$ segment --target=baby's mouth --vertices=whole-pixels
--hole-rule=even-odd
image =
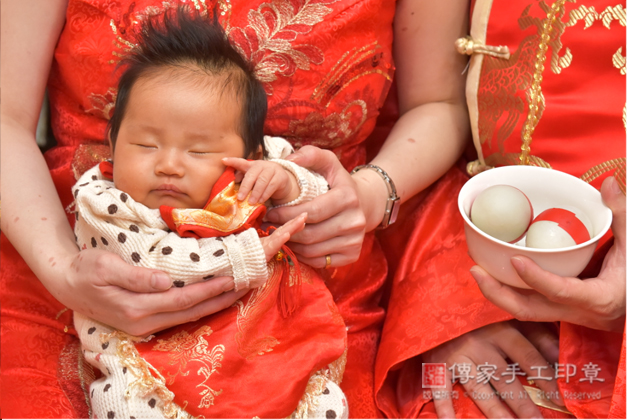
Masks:
[[[185,194],[179,188],[172,184],[163,184],[154,190],[155,191],[164,194],[180,195]]]

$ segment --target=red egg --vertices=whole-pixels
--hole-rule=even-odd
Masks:
[[[524,235],[533,219],[533,211],[531,203],[525,194],[517,188],[506,185],[495,185],[487,188],[478,195],[471,206],[470,217],[473,224],[488,235],[505,242],[514,243],[520,240]]]
[[[571,211],[559,208],[552,208],[544,211],[536,217],[529,228],[526,238],[526,246],[531,248],[550,249],[564,248],[577,245],[590,240],[590,234],[582,221]]]

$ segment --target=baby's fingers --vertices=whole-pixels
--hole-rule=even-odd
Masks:
[[[303,229],[305,225],[305,221],[307,217],[307,213],[303,213],[296,218],[291,220],[277,229],[268,236],[260,239],[266,256],[266,260],[268,261],[276,255],[284,244],[289,240],[291,236]]]
[[[242,158],[230,157],[226,157],[221,159],[225,166],[233,167],[235,169],[242,172],[247,172],[251,167],[254,163],[254,161],[250,161]]]

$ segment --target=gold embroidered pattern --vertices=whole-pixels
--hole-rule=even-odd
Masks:
[[[293,138],[295,147],[299,148],[306,144],[309,144],[323,148],[335,148],[345,143],[348,138],[358,131],[367,119],[367,103],[360,99],[351,102],[339,113],[332,113],[326,117],[317,112],[312,112],[306,117],[304,121],[291,121],[289,126],[290,138]],[[312,133],[316,133],[316,138],[310,140],[305,143],[302,139],[307,139],[311,137]],[[359,116],[358,121],[354,116]]]
[[[620,47],[613,56],[612,59],[614,67],[620,70],[621,75],[625,75],[626,73],[626,57],[622,55],[622,47]]]
[[[240,300],[236,301],[234,305],[238,308],[237,321],[236,319],[238,331],[235,336],[235,338],[240,356],[248,360],[271,351],[279,342],[276,338],[271,336],[257,337],[258,333],[258,326],[263,314],[267,312],[276,302],[273,297],[276,297],[281,276],[273,275],[274,271],[281,268],[281,264],[276,262],[274,259],[269,262],[268,267],[269,279],[264,285],[256,289],[252,292],[246,305]]]
[[[613,7],[609,6],[601,13],[600,17],[603,24],[607,29],[610,29],[610,25],[613,20],[617,20],[625,28],[627,21],[627,16],[625,8],[622,4],[618,5]]]
[[[376,73],[391,81],[390,75],[380,69],[377,68],[382,55],[380,51],[382,47],[375,41],[368,45],[361,47],[355,47],[354,49],[343,54],[339,61],[313,91],[311,99],[326,106],[330,103],[333,98],[343,89],[352,82],[357,79],[366,75]]]
[[[536,56],[535,69],[532,84],[528,92],[529,112],[522,130],[522,142],[520,159],[519,163],[525,165],[529,165],[529,160],[530,146],[532,139],[531,137],[541,117],[545,105],[541,87],[542,79],[542,74],[544,70],[544,63],[546,59],[546,54],[554,27],[555,23],[558,19],[558,15],[564,13],[563,7],[566,0],[557,0],[551,7],[543,24],[538,51]]]
[[[309,33],[313,26],[321,22],[333,10],[324,5],[335,1],[305,0],[296,4],[288,0],[276,0],[271,3],[264,3],[256,10],[251,10],[248,15],[249,25],[244,28],[226,28],[228,37],[240,51],[244,57],[255,65],[254,69],[256,75],[261,82],[267,84],[276,80],[278,75],[289,77],[298,69],[309,70],[311,64],[321,64],[324,59],[322,51],[313,45],[303,44],[292,44],[298,37]],[[271,85],[266,85],[267,93],[272,95],[272,89]]]
[[[577,8],[570,11],[569,16],[569,20],[565,25],[570,27],[576,25],[578,21],[583,20],[585,21],[584,30],[590,28],[595,21],[599,19],[599,15],[595,10],[594,6],[589,7],[582,5]]]
[[[625,192],[625,169],[627,158],[618,158],[600,164],[595,166],[589,170],[580,177],[584,181],[589,183],[603,174],[609,171],[616,170],[617,175],[615,176],[623,193]]]
[[[105,120],[110,120],[115,104],[116,99],[117,95],[117,88],[109,88],[105,94],[97,94],[93,93],[89,95],[89,99],[92,104],[92,108],[86,110],[86,112],[99,117],[102,116]]]
[[[102,334],[101,339],[103,343],[117,339],[116,351],[122,365],[131,371],[137,379],[131,383],[125,391],[125,397],[129,398],[133,392],[143,398],[148,395],[154,393],[159,397],[159,405],[165,418],[189,418],[189,415],[173,402],[174,394],[165,387],[165,379],[156,369],[140,356],[133,342],[145,341],[144,339],[126,334],[120,331],[115,331],[108,334]]]
[[[172,385],[177,375],[185,376],[189,375],[189,370],[185,371],[188,363],[195,362],[203,365],[197,370],[197,374],[204,376],[204,380],[196,386],[203,388],[199,394],[202,398],[198,408],[207,408],[214,405],[215,397],[221,394],[223,390],[215,391],[206,383],[214,372],[222,366],[220,362],[224,359],[225,346],[221,344],[214,346],[211,350],[208,342],[205,337],[211,335],[213,332],[209,326],[205,325],[199,328],[191,335],[186,331],[181,331],[166,340],[159,340],[152,350],[168,352],[170,356],[169,365],[177,366],[178,370],[172,374],[168,373],[168,383]]]
[[[310,377],[303,396],[299,402],[297,407],[290,417],[292,419],[298,419],[311,418],[319,403],[319,397],[325,390],[327,382],[331,381],[339,385],[342,381],[347,359],[347,351],[346,349],[340,358],[330,364],[326,369],[322,369]]]

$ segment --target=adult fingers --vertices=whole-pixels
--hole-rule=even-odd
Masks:
[[[267,261],[274,257],[285,243],[289,240],[291,235],[304,228],[307,215],[308,214],[304,213],[296,218],[291,220],[274,231],[268,237],[261,238],[262,246],[263,246]]]
[[[294,206],[288,206],[273,209],[267,213],[266,219],[273,223],[284,223],[301,213],[306,211],[308,215],[307,223],[318,223],[326,220],[350,208],[357,208],[359,205],[359,200],[354,189],[342,188],[332,189],[328,192],[310,201]]]
[[[445,386],[443,389],[437,388],[432,388],[431,391],[437,416],[441,419],[456,419],[452,398],[453,385],[452,382],[452,375],[449,369],[445,369]]]
[[[520,367],[527,375],[527,380],[533,380],[538,387],[557,404],[564,406],[555,377],[555,372],[552,366],[532,344],[515,328],[509,332],[509,335],[500,341],[500,345],[503,350],[514,363],[518,363]]]
[[[612,229],[615,239],[624,255],[625,249],[626,223],[625,219],[626,205],[625,195],[621,190],[618,182],[613,176],[607,178],[603,183],[601,189],[602,198],[605,204],[611,209],[613,214]]]
[[[521,256],[516,256],[511,259],[511,263],[523,281],[533,289],[545,296],[553,302],[580,307],[586,309],[592,304],[590,303],[603,301],[603,289],[598,287],[597,282],[585,281],[572,277],[562,277],[551,273],[544,270],[527,257]]]
[[[520,418],[542,418],[541,413],[534,403],[529,399],[523,397],[525,391],[520,381],[515,378],[511,380],[502,374],[507,372],[508,366],[505,360],[502,356],[496,354],[489,362],[486,360],[475,360],[477,375],[474,380],[487,383],[487,380],[497,393],[494,398],[501,401],[508,406]],[[500,372],[500,376],[496,373]]]
[[[121,316],[131,321],[138,321],[142,319],[158,313],[184,311],[207,299],[213,298],[233,289],[234,286],[232,277],[218,277],[204,282],[192,284],[181,288],[172,288],[165,292],[159,293],[122,293],[117,296],[122,303],[120,310]]]
[[[510,287],[501,283],[495,279],[479,266],[476,266],[470,269],[471,274],[477,283],[483,295],[489,300],[497,306],[513,315],[517,319],[523,321],[552,321],[565,320],[570,314],[569,308],[563,306],[550,301],[545,297],[539,293],[529,294],[522,294]]]
[[[216,313],[229,307],[246,294],[249,290],[242,290],[237,292],[233,291],[224,293],[210,299],[204,300],[193,306],[185,310],[173,312],[167,312],[155,314],[148,317],[140,322],[138,328],[142,331],[125,331],[134,335],[144,335],[153,333],[169,327],[195,321],[206,316]]]
[[[542,355],[547,361],[553,364],[558,363],[559,359],[559,338],[555,331],[551,330],[554,325],[536,322],[515,322],[514,325],[526,338]]]
[[[494,391],[488,383],[480,382],[476,380],[478,372],[474,362],[462,355],[457,364],[470,365],[470,370],[468,380],[462,384],[466,392],[467,396],[471,398],[487,418],[513,418],[512,416],[497,396]],[[484,354],[486,358],[494,359],[494,355]],[[476,378],[474,380],[469,378]]]
[[[318,268],[326,266],[326,256],[331,255],[331,265],[336,267],[352,263],[358,259],[361,251],[362,243],[360,235],[348,235],[335,238],[319,243],[310,245],[304,245],[292,242],[287,244],[299,259],[308,264]]]
[[[332,187],[337,175],[343,173],[351,177],[344,169],[336,155],[330,151],[313,146],[308,145],[301,148],[293,154],[287,157],[286,160],[289,160],[299,165],[322,175]]]
[[[95,272],[100,286],[116,286],[129,291],[140,293],[162,292],[170,289],[172,285],[172,281],[169,275],[161,271],[135,266],[128,264],[117,255],[107,252],[91,250],[88,255],[84,252],[79,253],[71,267],[76,269],[77,273],[83,268]],[[90,260],[94,257],[94,261]]]

